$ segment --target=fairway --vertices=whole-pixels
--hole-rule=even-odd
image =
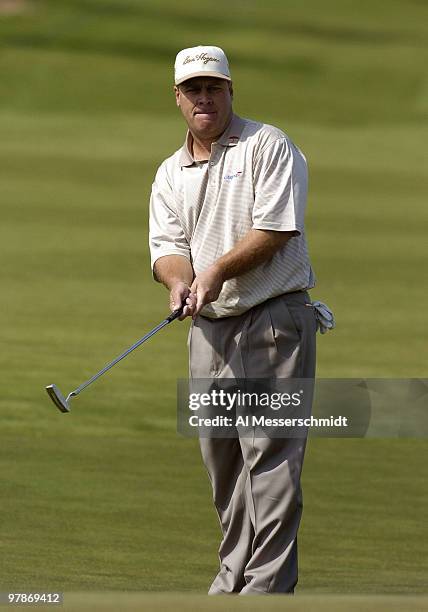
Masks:
[[[102,594],[92,593],[72,593],[67,595],[64,600],[64,604],[60,609],[66,612],[78,612],[87,610],[105,612],[120,610],[124,612],[132,612],[142,610],[155,610],[159,612],[183,612],[205,610],[209,612],[233,612],[237,611],[254,612],[273,612],[286,609],[291,612],[303,612],[308,610],[316,610],[320,612],[342,612],[346,610],[350,612],[416,612],[422,612],[428,609],[428,598],[420,596],[399,597],[383,596],[300,596],[285,599],[281,596],[272,596],[268,598],[211,597],[196,595],[185,595],[181,593],[147,595],[139,593],[131,594],[119,594],[111,592]],[[46,606],[41,606],[36,609],[46,610],[53,609]]]
[[[318,377],[427,378],[426,269],[427,187],[425,143],[428,136],[427,5],[417,1],[376,1],[278,2],[216,2],[203,22],[196,0],[183,4],[137,0],[45,0],[31,3],[23,14],[0,14],[0,162],[1,336],[0,455],[2,511],[0,525],[1,564],[0,591],[60,591],[66,594],[64,610],[212,610],[232,610],[232,604],[204,596],[216,571],[220,532],[197,442],[176,434],[176,381],[187,376],[187,321],[172,323],[73,401],[71,414],[60,414],[46,395],[45,386],[54,382],[66,395],[168,315],[167,292],[152,280],[147,242],[148,202],[153,177],[160,162],[183,144],[185,130],[172,96],[172,64],[177,50],[190,44],[211,43],[223,46],[230,56],[237,114],[279,125],[303,150],[309,161],[310,187],[307,221],[310,253],[318,281],[311,298],[326,301],[336,314],[337,330],[318,339]],[[303,471],[304,511],[299,540],[299,583],[296,596],[286,601],[289,610],[427,610],[428,530],[426,518],[428,446],[427,439],[311,439]],[[233,610],[277,610],[284,599],[268,598],[268,603],[234,597]]]

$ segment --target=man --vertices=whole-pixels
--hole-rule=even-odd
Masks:
[[[304,156],[285,134],[275,127],[238,117],[232,111],[233,89],[227,58],[219,47],[200,46],[179,51],[175,64],[175,98],[188,127],[185,145],[159,166],[152,190],[150,210],[150,248],[154,277],[169,289],[171,310],[185,303],[182,319],[192,316],[189,342],[191,378],[313,378],[315,374],[315,354],[316,312],[306,291],[314,286],[314,276],[309,262],[304,231],[304,218],[307,189],[307,168]],[[306,439],[232,438],[200,438],[201,453],[212,484],[214,501],[224,537],[220,547],[220,570],[208,593],[292,593],[297,582],[297,534],[302,508],[300,479]]]

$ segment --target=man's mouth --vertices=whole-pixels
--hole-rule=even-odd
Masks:
[[[212,118],[216,113],[216,111],[197,111],[196,110],[195,115],[201,118]]]

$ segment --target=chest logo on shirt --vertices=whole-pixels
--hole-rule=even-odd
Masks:
[[[242,176],[243,172],[242,171],[238,171],[232,174],[227,174],[223,176],[224,181],[230,182],[234,179],[239,178]]]

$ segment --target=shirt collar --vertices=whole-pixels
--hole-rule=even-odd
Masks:
[[[240,140],[245,125],[245,121],[234,113],[228,126],[216,143],[222,146],[236,146]],[[189,130],[187,132],[185,141],[180,152],[179,163],[181,167],[194,165],[195,161],[190,152],[191,134]]]
[[[191,153],[190,154],[190,149],[191,135],[189,129],[186,134],[186,138],[181,150],[179,162],[181,167],[186,166],[192,166],[195,162]]]
[[[245,125],[245,121],[237,115],[233,114],[230,122],[224,133],[222,134],[217,142],[223,146],[236,146],[239,141],[241,140],[241,136]]]

